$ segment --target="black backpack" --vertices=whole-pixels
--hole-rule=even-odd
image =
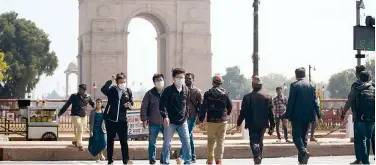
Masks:
[[[361,89],[356,97],[356,115],[361,121],[370,122],[375,122],[375,88],[371,85],[368,86],[368,87]]]

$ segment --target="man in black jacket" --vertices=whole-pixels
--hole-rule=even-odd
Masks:
[[[182,145],[182,153],[184,161],[184,164],[190,164],[191,158],[191,154],[189,134],[187,121],[188,113],[187,104],[189,96],[189,89],[184,85],[185,79],[185,70],[179,68],[175,68],[172,72],[172,76],[175,83],[165,88],[161,96],[159,106],[160,112],[162,117],[164,121],[164,139],[162,151],[162,164],[169,164],[170,157],[171,143],[174,134],[176,130],[177,131],[181,141]],[[176,162],[180,163],[179,158]]]
[[[284,119],[289,119],[290,122],[291,120],[293,141],[296,147],[299,152],[298,156],[298,160],[300,164],[307,164],[310,154],[307,149],[307,135],[310,123],[311,123],[321,118],[319,103],[318,98],[316,94],[316,87],[307,80],[305,79],[306,75],[305,68],[302,67],[295,70],[295,73],[297,81],[290,85],[290,92],[286,112],[281,118]]]
[[[267,128],[269,128],[268,134],[272,135],[275,125],[273,110],[273,105],[272,96],[271,96],[262,90],[262,81],[256,75],[252,82],[253,91],[250,93],[244,96],[242,101],[240,114],[237,121],[237,129],[240,130],[240,126],[245,119],[245,128],[249,129],[250,142],[255,164],[260,164],[262,159],[263,144],[264,134]]]
[[[128,134],[127,112],[133,105],[133,98],[131,90],[126,86],[126,77],[124,73],[120,73],[112,77],[112,80],[108,80],[105,84],[101,89],[102,93],[107,96],[108,100],[104,113],[104,118],[106,122],[107,138],[107,150],[108,164],[113,164],[113,157],[114,139],[117,133],[119,138],[121,145],[123,164],[128,164],[129,160],[128,143],[127,144]],[[114,80],[117,85],[111,86],[111,85]]]
[[[60,110],[58,115],[59,117],[66,112],[70,105],[72,105],[71,111],[72,121],[72,122],[74,126],[74,134],[75,136],[73,141],[72,142],[73,145],[79,148],[80,151],[83,151],[82,140],[82,136],[84,131],[87,124],[87,120],[86,113],[87,105],[89,104],[94,108],[95,106],[93,100],[92,100],[90,95],[86,93],[87,88],[85,84],[81,84],[80,86],[79,84],[79,89],[78,93],[75,93],[70,96],[68,100],[65,104]]]

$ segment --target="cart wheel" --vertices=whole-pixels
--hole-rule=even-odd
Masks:
[[[57,141],[57,135],[56,137],[55,133],[51,132],[47,132],[45,133],[44,133],[41,139],[41,141]]]

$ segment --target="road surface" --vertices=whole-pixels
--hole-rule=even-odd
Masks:
[[[314,157],[310,158],[309,163],[310,164],[344,164],[349,165],[350,162],[354,161],[355,157],[356,156],[329,156],[327,157]],[[96,161],[17,161],[0,161],[0,164],[28,164],[26,165],[35,164],[65,164],[76,165],[99,164],[107,164],[106,160],[99,163],[94,162]],[[286,158],[265,158],[262,163],[263,164],[298,164],[297,161],[297,157],[288,157]],[[223,160],[223,164],[227,164],[246,165],[253,164],[253,160],[251,159],[225,159],[227,160]],[[132,164],[148,164],[148,160],[136,160],[132,162],[134,163]],[[201,159],[195,164],[200,165],[204,165],[206,160],[202,159]],[[371,161],[372,159],[371,164],[375,164],[375,161],[373,160],[374,156],[370,156]],[[117,161],[113,164],[122,164],[122,162],[121,161]],[[171,164],[175,164],[175,160],[171,160]]]

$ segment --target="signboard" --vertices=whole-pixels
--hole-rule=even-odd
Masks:
[[[143,126],[143,124],[140,118],[140,111],[132,112],[128,111],[127,115],[128,127],[128,135],[133,135],[148,134],[148,128],[144,129]]]
[[[359,26],[354,26],[354,42],[353,49],[355,50],[374,51],[375,51],[375,27]]]
[[[15,113],[13,112],[7,112],[6,115],[6,119],[9,121],[14,121],[15,119]]]

